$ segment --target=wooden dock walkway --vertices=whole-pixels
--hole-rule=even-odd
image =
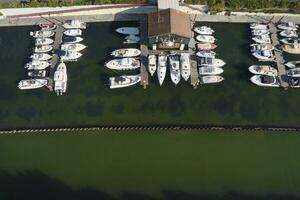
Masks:
[[[188,51],[190,54],[190,59],[191,71],[191,75],[190,79],[191,81],[191,85],[192,85],[195,90],[199,84],[200,84],[198,70],[197,59],[196,54],[195,56],[197,50],[196,49],[196,42],[194,38],[195,37],[192,37],[189,42],[188,47]]]
[[[52,77],[54,76],[54,73],[56,69],[56,67],[59,61],[59,52],[60,46],[62,42],[63,35],[64,29],[61,25],[62,24],[55,24],[57,25],[54,42],[53,47],[53,56],[50,62],[50,69],[48,81],[48,86],[49,90],[53,91],[53,81]]]
[[[140,69],[141,77],[141,84],[145,90],[149,83],[149,75],[147,70],[148,62],[148,55],[147,32],[147,16],[141,16],[140,23],[140,43],[141,57],[140,55],[141,65]]]
[[[284,66],[285,61],[283,57],[282,51],[280,48],[280,43],[277,32],[278,32],[276,25],[274,23],[270,23],[269,26],[270,29],[272,42],[275,49],[274,52],[275,56],[275,60],[277,65],[278,72],[280,84],[283,88],[287,88],[289,85],[287,81],[286,80],[286,71],[285,64]]]

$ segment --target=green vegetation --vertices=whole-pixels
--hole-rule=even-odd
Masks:
[[[249,133],[212,132],[182,131],[167,132],[163,131],[153,133],[145,131],[141,133],[137,131],[122,132],[106,132],[52,133],[0,136],[0,199],[10,199],[13,194],[15,199],[20,199],[14,195],[22,195],[22,199],[102,199],[106,200],[121,199],[145,199],[149,200],[164,199],[264,199],[268,196],[272,199],[295,199],[292,195],[300,197],[300,176],[299,172],[300,164],[300,134],[288,133],[269,134],[265,132]],[[100,198],[93,198],[89,195],[80,195],[83,197],[53,198],[56,193],[60,197],[66,192],[89,191],[96,194],[102,192],[107,195]],[[171,193],[176,197],[175,193],[181,194],[185,197],[193,196],[196,198],[177,198],[165,197]],[[139,195],[139,198],[124,198],[129,193]],[[28,198],[40,194],[39,198]],[[110,198],[106,196],[113,196],[116,198]],[[239,198],[233,197],[239,194]]]
[[[143,4],[147,3],[147,0],[105,0],[85,1],[68,1],[60,2],[56,0],[50,0],[47,2],[37,2],[33,1],[29,3],[22,3],[24,4],[16,3],[0,3],[0,9],[7,8],[17,8],[36,7],[51,7],[66,6],[70,6],[89,5],[93,5],[112,4]]]
[[[286,0],[233,0],[186,0],[187,3],[196,4],[205,4],[209,5],[212,12],[218,12],[226,10],[229,11],[241,11],[258,12],[256,11],[263,12],[285,12],[300,13],[300,2],[298,1],[293,1],[293,2]]]

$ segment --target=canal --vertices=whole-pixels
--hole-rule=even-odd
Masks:
[[[31,53],[33,42],[29,35],[30,31],[37,28],[33,27],[0,28],[0,91],[0,128],[33,127],[78,126],[118,124],[152,124],[156,125],[183,124],[269,125],[294,126],[299,125],[300,109],[298,105],[300,94],[297,90],[284,91],[277,88],[260,88],[248,82],[251,75],[246,68],[258,62],[249,54],[250,32],[248,24],[236,24],[216,23],[208,24],[215,28],[218,47],[216,51],[219,57],[226,61],[224,77],[225,81],[220,85],[200,86],[196,91],[187,83],[182,80],[175,88],[168,75],[164,84],[160,87],[156,78],[151,78],[149,87],[145,90],[138,85],[130,88],[110,90],[107,85],[108,76],[120,75],[124,73],[109,70],[104,67],[104,63],[110,59],[109,52],[122,46],[123,37],[114,32],[114,28],[125,25],[138,25],[133,22],[117,23],[91,23],[83,34],[84,42],[88,47],[79,62],[67,64],[69,81],[66,95],[58,97],[53,93],[49,93],[46,89],[31,91],[20,91],[16,87],[19,80],[26,78],[26,72],[23,67]]]

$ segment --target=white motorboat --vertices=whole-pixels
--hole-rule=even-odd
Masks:
[[[251,52],[262,51],[268,50],[270,51],[274,50],[274,46],[270,44],[251,44],[250,46]]]
[[[209,84],[222,82],[224,79],[222,76],[216,75],[209,75],[207,76],[200,76],[200,80],[202,84]]]
[[[87,46],[84,45],[79,43],[67,44],[69,43],[65,43],[61,45],[61,50],[66,51],[74,51],[78,52],[84,50]]]
[[[199,74],[202,75],[218,75],[223,73],[225,71],[221,68],[217,67],[213,67],[209,66],[211,67],[200,67],[199,70]]]
[[[197,48],[199,51],[203,50],[207,51],[208,50],[212,50],[216,48],[218,46],[216,44],[212,43],[200,43],[196,44]]]
[[[259,86],[268,87],[279,87],[280,85],[279,81],[277,80],[276,76],[259,75],[255,75],[250,78],[250,80],[251,82]]]
[[[298,28],[298,25],[297,25],[293,22],[290,21],[285,23],[280,24],[277,26],[279,29],[286,30],[295,30],[295,32]]]
[[[40,23],[39,26],[43,32],[43,30],[52,30],[56,29],[57,26],[55,24],[51,23]]]
[[[34,52],[37,53],[46,53],[53,50],[53,47],[49,45],[45,45],[43,46],[37,46],[34,48]]]
[[[253,29],[264,30],[268,30],[268,25],[256,23],[252,23],[251,25],[250,23],[250,28]]]
[[[141,51],[139,49],[135,48],[122,48],[120,49],[119,49],[112,51],[111,56],[118,57],[135,57],[140,55],[141,53]]]
[[[122,88],[131,86],[136,84],[141,81],[141,76],[139,75],[122,75],[124,76],[110,77],[109,80],[110,89]]]
[[[60,57],[62,62],[63,61],[76,61],[83,55],[79,52],[71,51],[62,51]]]
[[[292,68],[288,70],[287,71],[287,75],[291,77],[300,77],[300,68]]]
[[[252,65],[248,68],[251,73],[259,75],[260,75],[277,76],[278,74],[278,73],[277,69],[274,68],[268,65]]]
[[[216,53],[214,51],[208,50],[200,50],[202,51],[198,51],[196,54],[197,56],[202,57],[215,57]]]
[[[58,94],[56,95],[61,95],[66,92],[67,84],[67,69],[66,65],[62,62],[57,66],[57,68],[54,74],[54,91]]]
[[[170,70],[170,74],[172,82],[176,85],[179,83],[180,79],[180,63],[178,57],[179,56],[174,55],[170,55],[169,58]]]
[[[282,43],[291,45],[300,43],[300,39],[299,38],[295,38],[293,37],[291,38],[284,38],[280,40]]]
[[[207,43],[214,43],[215,42],[215,38],[213,36],[205,35],[198,35],[197,37],[196,35],[196,40],[200,42]]]
[[[26,64],[25,67],[28,70],[43,70],[50,66],[50,63],[46,61],[34,60],[32,60],[32,61]]]
[[[86,23],[82,22],[78,20],[67,20],[63,25],[64,28],[67,29],[86,29]]]
[[[160,86],[161,85],[162,85],[164,81],[166,75],[167,67],[167,56],[162,54],[163,55],[159,55],[158,58],[158,63],[157,74]]]
[[[35,44],[36,46],[45,45],[49,45],[55,42],[54,41],[54,40],[50,38],[38,38],[35,40]]]
[[[204,57],[206,58],[201,58],[199,61],[199,65],[205,67],[222,67],[226,64],[223,60],[212,57]]]
[[[270,34],[270,31],[266,29],[267,30],[256,29],[254,29],[251,31],[253,36],[263,35],[268,34]]]
[[[157,67],[157,64],[156,55],[149,55],[148,58],[148,70],[151,75],[152,77],[155,72]]]
[[[190,55],[187,53],[182,53],[180,57],[181,70],[181,74],[182,78],[186,81],[189,79],[191,71],[190,59]]]
[[[29,77],[45,77],[47,72],[45,71],[47,70],[32,70],[34,71],[30,71],[27,73]]]
[[[83,41],[83,38],[82,37],[78,37],[68,36],[70,37],[65,37],[64,40],[65,45],[67,42],[69,44],[78,43]]]
[[[139,43],[140,39],[140,37],[135,35],[130,35],[125,37],[125,41],[122,43],[127,44],[132,44]]]
[[[68,36],[78,36],[82,35],[82,30],[80,29],[69,29],[65,31],[64,30],[64,34]]]
[[[38,31],[30,32],[30,34],[32,37],[39,38],[47,38],[52,37],[55,33],[54,31],[48,30],[44,30],[42,31]]]
[[[256,43],[263,44],[271,44],[271,40],[269,35],[265,34],[266,35],[258,35],[254,37],[252,37],[252,41],[253,39]]]
[[[257,51],[251,54],[253,55],[253,56],[261,61],[272,61],[274,60],[274,56],[272,52],[273,51],[264,50],[266,51]]]
[[[117,32],[121,34],[130,35],[139,35],[139,28],[135,27],[119,27],[121,28],[117,28],[116,31]]]
[[[215,31],[211,28],[207,26],[201,26],[199,27],[194,27],[193,31],[194,29],[194,33],[195,32],[199,34],[208,35],[212,35],[214,32]]]
[[[110,69],[117,70],[132,70],[140,68],[140,61],[138,59],[134,58],[116,58],[118,59],[114,59],[106,63],[105,66]]]
[[[35,53],[29,57],[33,59],[33,60],[37,60],[44,61],[48,60],[52,58],[52,55],[50,55],[46,53]]]
[[[298,77],[291,77],[289,80],[289,84],[291,88],[300,88],[300,78]]]
[[[280,36],[285,37],[298,37],[298,35],[296,31],[290,30],[284,30],[280,32]]]
[[[300,61],[291,61],[289,62],[288,62],[284,65],[289,68],[293,68],[300,67]]]
[[[25,80],[21,80],[18,85],[18,87],[20,90],[35,89],[40,88],[46,85],[47,85],[48,81],[45,79],[27,79]]]

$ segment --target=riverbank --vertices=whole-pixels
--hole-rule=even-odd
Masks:
[[[147,200],[173,199],[182,200],[193,199],[197,200],[206,199],[234,199],[238,200],[251,199],[267,200],[272,199],[300,199],[300,179],[298,170],[300,166],[299,158],[300,148],[300,137],[297,133],[272,135],[266,132],[235,134],[229,132],[219,133],[194,131],[188,134],[184,131],[178,131],[176,135],[163,131],[153,133],[134,131],[112,133],[108,132],[90,132],[70,133],[66,132],[58,136],[54,133],[42,135],[22,135],[0,136],[0,197],[20,196],[24,199],[47,199],[89,199],[132,200],[136,199]]]

